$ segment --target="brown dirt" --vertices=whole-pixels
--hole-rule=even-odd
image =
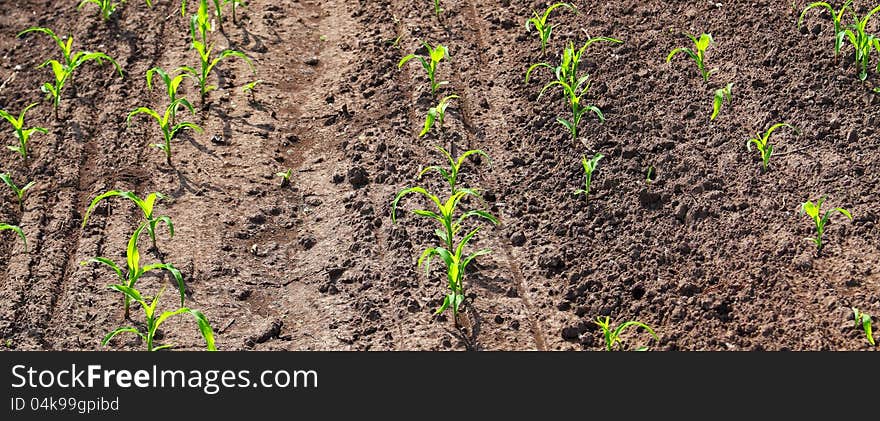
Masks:
[[[524,21],[542,2],[446,0],[441,22],[426,5],[401,0],[250,2],[238,26],[227,20],[217,42],[240,49],[254,59],[260,80],[253,102],[239,87],[255,78],[241,61],[223,61],[209,109],[191,118],[206,130],[175,139],[172,168],[150,144],[159,140],[158,127],[144,119],[125,126],[126,113],[138,106],[164,104],[164,92],[147,90],[143,72],[154,65],[171,68],[195,59],[187,44],[188,26],[173,2],[160,2],[152,9],[130,1],[110,23],[101,23],[94,8],[79,12],[70,1],[23,1],[0,16],[0,107],[14,111],[42,98],[38,87],[50,74],[34,67],[59,53],[47,36],[14,37],[18,31],[37,24],[74,35],[76,48],[108,52],[125,68],[125,78],[110,77],[110,68],[87,64],[79,70],[62,103],[61,120],[53,120],[48,102],[32,110],[29,121],[51,129],[32,138],[29,166],[7,151],[1,169],[36,184],[21,215],[7,192],[0,208],[0,221],[19,222],[28,235],[29,251],[4,232],[0,252],[0,338],[16,350],[138,349],[142,344],[123,337],[102,348],[99,338],[123,322],[118,295],[106,288],[114,279],[107,269],[78,262],[99,254],[123,262],[126,242],[139,217],[130,203],[113,199],[81,230],[82,215],[92,197],[109,189],[165,192],[171,199],[158,204],[156,212],[173,217],[177,233],[171,239],[160,229],[159,249],[185,274],[190,306],[204,311],[214,326],[220,350],[603,350],[594,320],[598,316],[649,323],[661,339],[648,343],[646,334],[627,333],[627,345],[648,344],[659,350],[868,350],[862,332],[853,328],[850,306],[880,315],[880,277],[877,227],[880,175],[876,74],[859,83],[847,50],[840,61],[832,55],[830,23],[817,12],[800,32],[794,25],[803,2],[760,1],[670,5],[660,1],[576,2],[581,14],[554,12],[556,27],[546,59],[540,55],[536,36],[524,33]],[[469,298],[460,330],[449,317],[432,315],[445,293],[445,277],[436,269],[427,277],[414,263],[421,250],[431,244],[433,226],[406,212],[392,225],[389,205],[397,190],[415,184],[421,167],[442,162],[434,144],[485,150],[493,160],[467,164],[461,182],[482,192],[502,224],[483,227],[474,246],[492,249],[466,276]],[[565,110],[557,91],[535,100],[547,73],[524,85],[528,64],[554,58],[569,41],[583,42],[588,35],[620,37],[624,45],[591,47],[585,69],[594,77],[590,97],[607,115],[604,125],[585,118],[578,143],[554,119]],[[449,109],[447,138],[416,137],[432,99],[419,65],[396,66],[401,57],[419,49],[420,39],[449,46],[452,58],[439,66],[445,92],[462,96]],[[851,209],[855,221],[832,220],[821,256],[803,238],[813,233],[798,204],[827,193],[829,205]],[[680,31],[714,34],[707,62],[720,70],[706,84],[683,56],[666,65],[665,54],[686,42]],[[776,133],[778,151],[767,174],[744,145],[749,136],[781,120],[797,125],[802,134]],[[180,350],[203,346],[191,321],[180,318],[162,330]],[[582,184],[581,154],[604,153],[589,201],[571,194]],[[733,81],[734,97],[713,123],[708,120],[713,90]],[[151,294],[169,280],[148,275],[139,285]],[[275,173],[293,168],[292,186],[281,189]],[[656,180],[645,183],[646,167],[656,168]],[[441,189],[437,178],[426,178],[428,188]],[[412,210],[420,202],[408,198],[402,207]],[[153,250],[143,258],[151,263],[161,257]]]

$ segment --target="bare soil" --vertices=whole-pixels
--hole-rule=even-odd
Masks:
[[[0,336],[8,348],[23,350],[135,350],[144,346],[131,335],[102,346],[99,339],[124,322],[112,271],[80,262],[97,255],[124,262],[126,243],[141,215],[129,202],[111,199],[81,228],[90,199],[109,189],[165,193],[155,212],[174,219],[175,236],[160,228],[159,250],[144,251],[144,262],[170,261],[185,274],[189,306],[204,311],[213,325],[220,350],[604,350],[595,317],[644,321],[657,331],[659,342],[636,330],[625,334],[626,346],[650,345],[653,350],[871,350],[852,320],[851,306],[880,316],[880,253],[877,227],[880,177],[878,75],[859,82],[849,49],[834,57],[831,22],[821,13],[810,14],[802,31],[795,24],[804,3],[779,1],[675,3],[656,1],[575,2],[579,15],[558,9],[550,18],[556,25],[546,56],[541,56],[537,34],[525,32],[525,20],[546,4],[535,1],[444,0],[441,20],[426,1],[255,1],[212,35],[219,48],[238,48],[254,60],[257,74],[235,58],[221,63],[206,109],[187,119],[202,125],[204,133],[185,132],[174,141],[171,167],[151,144],[162,140],[158,127],[144,117],[126,125],[127,113],[139,106],[165,107],[164,90],[147,90],[145,70],[197,64],[188,44],[188,24],[175,2],[159,1],[151,10],[141,2],[127,2],[109,22],[101,22],[95,9],[57,0],[17,2],[0,16],[0,107],[15,112],[36,101],[27,121],[50,129],[49,135],[33,135],[29,164],[6,150],[1,167],[20,182],[37,181],[20,213],[10,191],[3,190],[0,221],[19,224],[27,233],[28,249],[6,232],[0,245]],[[458,327],[450,315],[434,316],[445,295],[445,277],[437,264],[428,276],[415,265],[420,252],[434,242],[432,224],[404,211],[393,225],[389,205],[399,189],[418,184],[440,192],[444,186],[436,177],[416,178],[424,166],[444,163],[434,146],[485,150],[493,159],[468,161],[460,183],[480,191],[501,225],[484,225],[472,247],[492,249],[465,275],[468,298]],[[525,69],[538,61],[556,62],[563,47],[592,36],[619,37],[623,45],[593,44],[583,68],[594,80],[588,98],[605,112],[605,123],[586,117],[577,142],[554,119],[568,114],[558,90],[537,98],[549,71],[524,84]],[[74,48],[106,52],[124,67],[124,79],[93,63],[82,66],[66,90],[57,121],[39,89],[52,73],[36,66],[60,54],[51,39],[37,33],[16,39],[16,33],[32,25],[74,35]],[[426,110],[434,104],[423,70],[414,62],[398,69],[400,57],[423,50],[422,41],[446,44],[452,56],[439,67],[443,93],[461,96],[450,106],[445,136],[418,137]],[[799,204],[826,195],[828,206],[849,208],[855,220],[833,217],[821,255],[805,238],[814,233]],[[681,56],[666,64],[667,52],[690,42],[681,32],[713,34],[706,63],[719,70],[705,83],[693,63]],[[795,124],[801,134],[780,130],[773,136],[778,150],[765,174],[755,152],[746,151],[746,139],[778,122]],[[165,324],[163,340],[189,351],[204,347],[192,320],[181,318]],[[583,184],[581,156],[604,153],[589,200],[572,193]],[[734,82],[733,99],[710,121],[713,91]],[[151,295],[172,281],[150,274],[138,285]],[[291,168],[292,185],[282,187],[276,173]],[[253,95],[240,91],[242,84],[262,78]],[[415,209],[424,203],[413,197],[402,202],[403,210]],[[199,93],[188,86],[185,93],[196,102]],[[872,5],[856,1],[860,14]],[[3,143],[15,141],[4,128]]]

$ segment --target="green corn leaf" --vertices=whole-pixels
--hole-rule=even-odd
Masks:
[[[12,231],[18,235],[23,242],[25,249],[25,253],[27,253],[27,240],[25,235],[23,231],[20,227],[13,225],[4,223],[0,223],[0,232],[8,230]]]
[[[116,263],[106,258],[100,257],[94,257],[80,263],[82,265],[86,265],[90,263],[99,263],[104,265],[108,267],[115,272],[117,276],[120,281],[125,282],[126,278],[123,272]]]
[[[139,336],[144,340],[146,340],[146,336],[136,329],[132,327],[122,327],[116,329],[109,333],[103,338],[101,342],[102,346],[106,346],[112,338],[121,333],[127,332],[135,334]]]
[[[432,107],[434,108],[430,108],[427,114],[423,130],[420,132],[419,137],[424,136],[432,127],[437,119],[438,111],[436,107]]]
[[[145,309],[149,308],[139,291],[131,287],[124,285],[119,284],[110,285],[110,288],[115,290],[121,292],[130,299],[138,303]]]

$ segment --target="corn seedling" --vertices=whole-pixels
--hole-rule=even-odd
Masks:
[[[155,192],[148,194],[145,199],[141,199],[132,192],[124,191],[111,190],[95,197],[88,207],[81,227],[85,227],[91,214],[101,201],[113,197],[120,197],[131,200],[141,211],[144,217],[147,231],[151,239],[153,248],[156,248],[156,227],[160,222],[165,223],[168,228],[170,238],[174,237],[174,226],[169,216],[153,216],[154,208],[156,200],[166,198],[161,193]]]
[[[163,143],[152,144],[150,145],[162,150],[165,154],[166,158],[166,164],[171,166],[171,142],[180,131],[188,128],[201,134],[202,128],[191,122],[180,122],[175,124],[171,119],[175,114],[178,107],[183,106],[188,109],[194,114],[193,106],[184,98],[179,98],[168,105],[161,116],[155,111],[147,107],[140,107],[129,113],[127,118],[127,122],[130,126],[132,117],[141,114],[145,114],[155,119],[159,125],[163,135]]]
[[[467,158],[473,156],[481,156],[492,162],[487,154],[481,150],[469,150],[464,153],[455,160],[450,153],[440,146],[435,146],[447,160],[449,164],[449,168],[445,168],[441,166],[429,166],[420,171],[418,178],[421,179],[427,172],[434,171],[440,174],[450,187],[450,194],[455,194],[457,190],[458,177],[462,166]]]
[[[872,318],[869,314],[861,312],[858,308],[852,307],[854,315],[855,327],[857,328],[861,327],[865,334],[868,342],[871,346],[876,346],[876,344],[872,329]]]
[[[873,15],[880,11],[880,6],[877,6],[860,19],[854,15],[855,22],[844,30],[844,34],[853,46],[855,50],[855,58],[859,72],[858,75],[859,79],[863,81],[867,78],[867,71],[871,55],[872,49],[876,48],[880,52],[880,39],[866,30],[870,19]],[[880,64],[877,68],[880,69]]]
[[[217,20],[222,30],[222,6],[230,2],[230,0],[212,0],[214,7],[214,15],[217,19]],[[207,0],[199,0],[199,5],[196,16],[199,15],[204,14],[206,23],[210,21],[210,16],[207,12],[208,4]],[[186,10],[187,0],[182,0],[181,5],[181,16],[185,16]],[[213,22],[209,26],[213,32]]]
[[[832,19],[834,27],[834,44],[835,56],[839,55],[843,41],[846,35],[842,20],[845,13],[852,3],[852,0],[848,0],[840,9],[835,11],[833,7],[828,2],[816,2],[809,4],[801,13],[797,25],[799,30],[802,26],[803,21],[808,11],[814,8],[823,8],[827,10]]]
[[[103,21],[107,21],[117,8],[119,6],[123,4],[124,0],[117,1],[109,0],[82,0],[78,6],[78,10],[81,10],[84,6],[88,4],[92,4],[96,5],[99,9]],[[152,7],[151,0],[146,0],[147,7]]]
[[[440,0],[433,0],[434,11],[439,20],[441,14],[444,10],[441,8],[440,4]]]
[[[752,138],[747,141],[747,148],[750,152],[753,143],[760,154],[763,164],[763,171],[768,171],[769,161],[774,151],[774,146],[770,142],[770,138],[773,132],[777,129],[784,127],[792,129],[797,135],[797,129],[789,124],[787,123],[778,123],[770,127],[764,134],[758,133]]]
[[[646,171],[646,178],[645,180],[646,184],[650,184],[656,177],[655,170],[654,166],[650,165],[649,165]]]
[[[553,30],[553,25],[548,22],[549,14],[555,9],[561,7],[567,8],[577,13],[577,11],[574,6],[568,3],[556,3],[547,8],[542,15],[539,15],[537,11],[533,11],[534,17],[530,18],[526,21],[526,31],[531,33],[531,28],[533,25],[539,35],[541,43],[541,53],[545,54],[546,47]]]
[[[290,181],[292,174],[292,169],[289,168],[288,170],[283,172],[279,172],[275,174],[276,176],[281,178],[281,186],[282,188],[290,185]]]
[[[24,233],[20,227],[13,225],[4,223],[0,223],[0,232],[9,230],[14,232],[20,237],[23,242],[25,249],[25,254],[27,251],[27,242],[26,237]]]
[[[44,134],[48,133],[47,129],[40,127],[24,128],[24,121],[26,112],[38,104],[35,103],[28,106],[16,117],[4,110],[0,110],[0,116],[8,121],[13,127],[13,134],[18,140],[18,145],[11,145],[7,146],[8,149],[17,152],[27,163],[28,157],[27,146],[31,136],[36,132],[39,132]]]
[[[424,57],[413,54],[408,55],[402,58],[398,64],[399,69],[408,62],[413,59],[417,59],[419,61],[426,72],[430,82],[431,91],[432,95],[436,95],[437,89],[442,85],[448,84],[448,81],[436,81],[436,75],[437,67],[440,61],[449,55],[447,47],[440,44],[434,47],[423,41],[423,46],[428,50],[428,56]]]
[[[426,116],[424,127],[419,136],[419,137],[423,136],[436,124],[438,132],[443,133],[443,125],[445,117],[446,108],[448,107],[450,100],[459,98],[459,95],[451,95],[443,98],[439,101],[438,105],[429,109]]]
[[[50,66],[53,72],[54,78],[53,82],[43,84],[40,89],[49,96],[52,100],[56,120],[58,117],[58,110],[63,89],[77,68],[88,61],[93,61],[102,66],[104,59],[114,65],[121,78],[123,76],[122,69],[116,61],[104,53],[96,52],[80,51],[73,54],[72,49],[73,38],[69,35],[64,42],[58,37],[49,28],[36,27],[32,27],[18,34],[18,36],[31,32],[37,32],[46,34],[55,40],[62,50],[63,58],[63,62],[51,59],[38,66],[40,68]]]
[[[258,85],[264,82],[263,80],[259,79],[252,82],[245,84],[241,89],[243,93],[249,93],[251,102],[256,102],[255,94],[255,90]]]
[[[451,187],[452,192],[449,198],[444,201],[421,187],[405,188],[398,193],[392,203],[392,221],[396,222],[396,212],[399,201],[404,197],[412,193],[421,195],[432,201],[437,208],[437,212],[419,209],[412,212],[417,215],[430,218],[439,222],[440,228],[435,231],[435,235],[442,241],[442,246],[430,247],[423,251],[416,266],[425,268],[426,273],[430,273],[430,261],[438,255],[446,265],[447,284],[449,291],[441,306],[435,311],[439,315],[451,307],[457,323],[457,316],[465,295],[463,281],[463,277],[467,267],[476,257],[490,253],[489,249],[482,249],[468,255],[464,251],[468,244],[478,232],[479,228],[469,231],[456,246],[454,237],[462,230],[464,222],[470,218],[482,218],[497,226],[499,220],[485,210],[469,210],[456,217],[456,211],[462,199],[471,196],[483,200],[476,191],[466,188],[457,188],[456,183],[460,167],[466,157],[476,154],[486,156],[482,152],[473,150],[467,152],[457,159],[453,159],[445,150],[439,148],[450,162],[451,166],[448,170],[437,166],[428,167],[420,173],[419,177],[432,170],[439,172]]]
[[[585,155],[582,158],[582,164],[584,172],[585,180],[585,185],[584,189],[579,189],[575,191],[575,195],[583,194],[587,199],[589,196],[592,178],[592,176],[597,167],[599,162],[605,155],[598,153],[588,160]]]
[[[146,73],[146,78],[148,89],[153,90],[153,80],[155,76],[159,76],[159,78],[164,84],[166,88],[166,94],[170,103],[175,103],[178,99],[178,91],[181,83],[183,82],[184,78],[192,77],[192,75],[179,69],[175,71],[176,75],[173,76],[160,67],[156,67],[149,69]],[[171,119],[170,120],[172,123],[176,121],[176,113],[183,104],[178,102],[178,106],[172,109]]]
[[[126,251],[126,263],[125,270],[110,259],[102,257],[94,257],[80,263],[84,266],[93,263],[98,263],[109,267],[116,275],[122,287],[133,289],[140,278],[145,274],[154,270],[164,270],[170,273],[176,282],[179,290],[181,305],[184,306],[185,294],[185,286],[180,271],[169,263],[158,263],[141,266],[138,243],[141,233],[150,224],[144,223],[137,228],[129,239]],[[124,295],[124,315],[125,319],[129,319],[130,304],[133,297],[120,290]]]
[[[685,33],[683,34],[693,41],[694,45],[694,49],[683,47],[677,48],[671,51],[667,57],[666,61],[667,63],[671,62],[672,58],[679,53],[684,53],[693,60],[694,60],[698,67],[705,82],[709,80],[709,76],[718,69],[707,70],[705,66],[705,52],[714,41],[710,34],[702,34],[699,39],[692,35]]]
[[[246,2],[242,0],[224,0],[223,5],[230,5],[232,13],[233,24],[238,25],[236,14],[238,8],[247,6]]]
[[[441,306],[436,310],[436,314],[441,314],[451,306],[455,316],[459,313],[460,306],[465,296],[463,281],[463,276],[467,267],[474,258],[492,252],[487,249],[482,249],[464,257],[464,248],[478,232],[479,228],[474,229],[465,236],[456,247],[454,237],[462,228],[462,222],[471,217],[480,217],[497,225],[498,220],[486,211],[476,210],[465,212],[458,217],[454,216],[457,207],[463,197],[470,196],[479,197],[477,193],[469,189],[460,189],[444,202],[438,197],[431,194],[421,187],[412,187],[400,191],[392,203],[392,212],[393,220],[399,200],[410,193],[421,194],[436,205],[439,213],[426,210],[413,210],[415,214],[437,220],[442,227],[434,232],[445,245],[438,247],[430,247],[423,251],[417,264],[420,268],[424,266],[426,274],[430,274],[430,262],[434,256],[440,256],[446,265],[446,272],[449,292]]]
[[[853,218],[850,212],[843,208],[834,208],[821,214],[820,208],[827,197],[823,196],[814,204],[811,200],[801,204],[801,211],[809,217],[813,222],[816,229],[816,237],[809,237],[804,239],[814,243],[817,247],[817,251],[821,252],[824,245],[823,240],[826,225],[830,222],[831,216],[835,213],[840,213],[852,221]]]
[[[18,187],[14,182],[11,177],[9,173],[4,173],[0,175],[0,179],[8,186],[12,189],[16,196],[18,201],[19,209],[22,213],[24,210],[24,197],[27,191],[36,184],[33,180],[22,187]]]
[[[615,43],[623,43],[615,38],[597,37],[589,40],[577,51],[572,43],[564,50],[562,60],[559,66],[554,67],[547,63],[541,63],[533,64],[527,71],[525,80],[527,84],[532,72],[539,68],[547,68],[554,72],[556,79],[546,84],[539,93],[539,98],[551,87],[558,86],[562,89],[572,112],[572,121],[557,116],[557,121],[568,129],[574,140],[578,138],[578,127],[583,117],[588,111],[594,113],[600,122],[604,122],[604,115],[598,107],[591,104],[585,105],[583,99],[590,87],[590,75],[579,76],[579,68],[583,56],[588,46],[595,42],[601,41]]]
[[[710,117],[710,120],[714,120],[720,112],[722,106],[724,101],[731,101],[732,89],[733,83],[728,83],[726,87],[716,90],[714,96],[713,107],[713,111]]]
[[[621,324],[614,329],[611,328],[611,322],[609,316],[597,317],[595,322],[602,330],[607,351],[612,351],[615,345],[619,343],[622,345],[621,335],[627,328],[634,327],[638,328],[641,327],[648,331],[655,340],[659,341],[658,337],[652,329],[647,325],[641,322],[635,321],[628,321]],[[648,351],[648,346],[637,348],[637,351]]]
[[[73,63],[73,57],[72,46],[73,40],[72,36],[69,36],[63,40],[54,33],[51,29],[43,27],[31,27],[17,34],[17,37],[33,32],[38,33],[42,33],[48,36],[54,40],[61,50],[63,62],[66,67]]]
[[[211,57],[215,46],[207,40],[207,27],[208,17],[205,5],[203,1],[200,5],[198,13],[193,16],[191,30],[192,47],[198,52],[200,66],[198,70],[192,67],[186,66],[179,68],[190,74],[197,82],[199,89],[202,108],[206,108],[206,96],[211,91],[217,89],[217,86],[207,84],[212,70],[224,59],[231,57],[236,57],[241,59],[247,63],[255,75],[256,71],[250,58],[240,51],[228,49],[222,51],[215,57]]]
[[[190,18],[190,34],[192,42],[198,40],[206,44],[208,43],[208,32],[213,30],[213,22],[207,10],[207,4],[205,0],[201,0],[197,9],[197,12]],[[182,13],[185,13],[185,0],[183,0]]]
[[[156,310],[160,296],[164,291],[164,287],[151,299],[145,297],[136,289],[123,285],[110,285],[110,288],[123,293],[130,300],[140,305],[144,311],[145,319],[144,332],[132,327],[123,327],[115,329],[104,337],[101,343],[105,347],[112,338],[121,333],[133,333],[139,336],[146,343],[147,351],[156,351],[173,347],[171,344],[155,345],[155,339],[156,333],[163,322],[172,317],[182,314],[189,314],[193,316],[206,343],[207,351],[216,351],[213,331],[205,315],[199,311],[185,307],[181,307],[173,311],[165,311],[158,315]]]

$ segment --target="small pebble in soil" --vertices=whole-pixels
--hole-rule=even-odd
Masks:
[[[511,237],[511,244],[516,247],[519,247],[525,244],[526,238],[523,232],[516,232],[518,233],[514,233]]]
[[[812,257],[809,252],[803,252],[799,256],[795,258],[794,263],[795,266],[798,270],[805,271],[812,269]]]
[[[212,144],[219,145],[226,145],[227,143],[223,137],[223,136],[216,134],[212,136],[210,140]]]
[[[318,57],[314,56],[310,57],[309,57],[306,59],[304,61],[305,64],[311,66],[316,66],[319,64],[319,60]]]
[[[365,186],[368,182],[368,175],[365,169],[358,166],[356,166],[349,169],[347,174],[349,181],[353,186],[358,187]]]
[[[276,338],[280,335],[281,329],[283,325],[283,321],[279,319],[271,320],[272,321],[267,320],[258,325],[252,330],[256,332],[245,340],[245,346],[252,347],[256,344],[265,342],[272,338]]]
[[[848,144],[853,145],[857,143],[858,141],[858,133],[854,127],[853,129],[852,129],[848,132],[847,137],[847,142]]]
[[[562,329],[561,333],[561,337],[565,340],[571,341],[572,340],[577,340],[579,337],[579,329],[576,327],[567,327]]]

